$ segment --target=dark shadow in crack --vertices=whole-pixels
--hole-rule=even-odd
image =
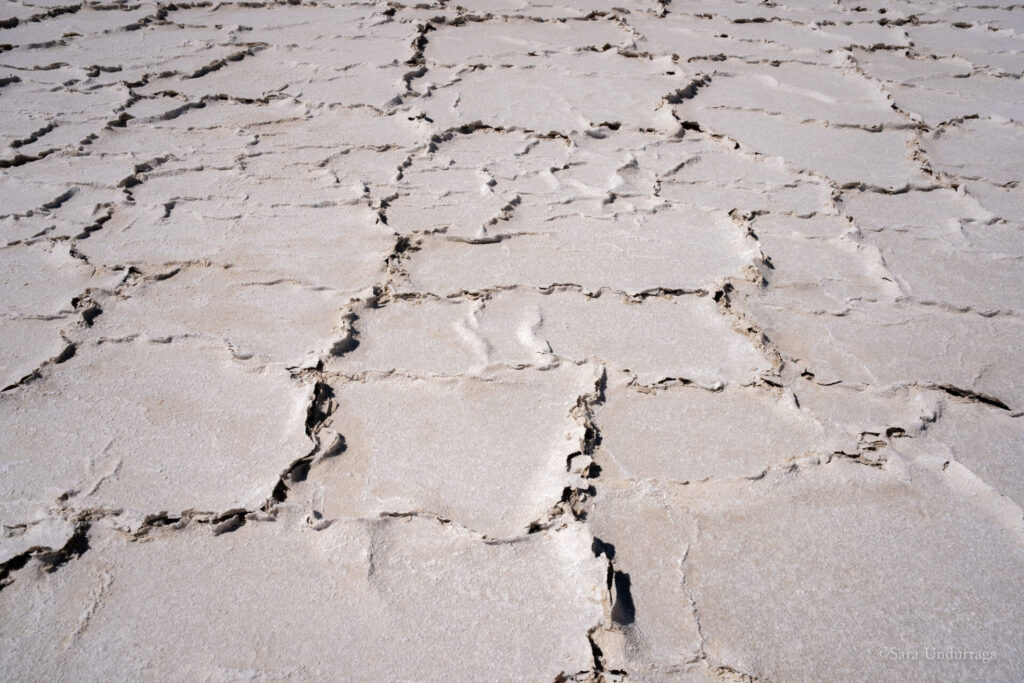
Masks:
[[[635,620],[635,608],[631,594],[631,580],[629,574],[624,572],[615,571],[613,578],[615,593],[615,601],[612,607],[611,616],[614,623],[621,625],[631,625]]]
[[[615,556],[615,546],[594,536],[592,543],[592,551],[597,558],[603,553],[609,560],[613,560]]]

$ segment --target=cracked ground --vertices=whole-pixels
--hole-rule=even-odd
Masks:
[[[328,0],[192,2],[5,0],[0,22],[0,680],[39,680],[1024,681],[1024,6],[1008,1],[871,0],[731,2],[727,0],[485,0],[412,5]]]

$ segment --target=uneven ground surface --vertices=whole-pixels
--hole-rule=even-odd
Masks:
[[[326,1],[153,3],[7,0],[0,22],[0,678],[8,680],[621,680],[1024,680],[1024,125],[1024,8],[1011,2],[632,0],[489,0],[414,6]]]

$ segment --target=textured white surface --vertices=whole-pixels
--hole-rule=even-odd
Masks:
[[[15,680],[444,680],[617,681],[1024,680],[1024,354],[1024,10],[1010,2],[657,0],[480,0],[471,4],[314,0],[199,3],[9,0],[0,13],[0,678]]]

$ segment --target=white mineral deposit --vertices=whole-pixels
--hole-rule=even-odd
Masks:
[[[0,9],[0,681],[481,681],[600,682],[973,681],[1019,683],[1024,676],[1024,6],[1016,0],[431,0],[418,4],[379,0],[4,0]]]

